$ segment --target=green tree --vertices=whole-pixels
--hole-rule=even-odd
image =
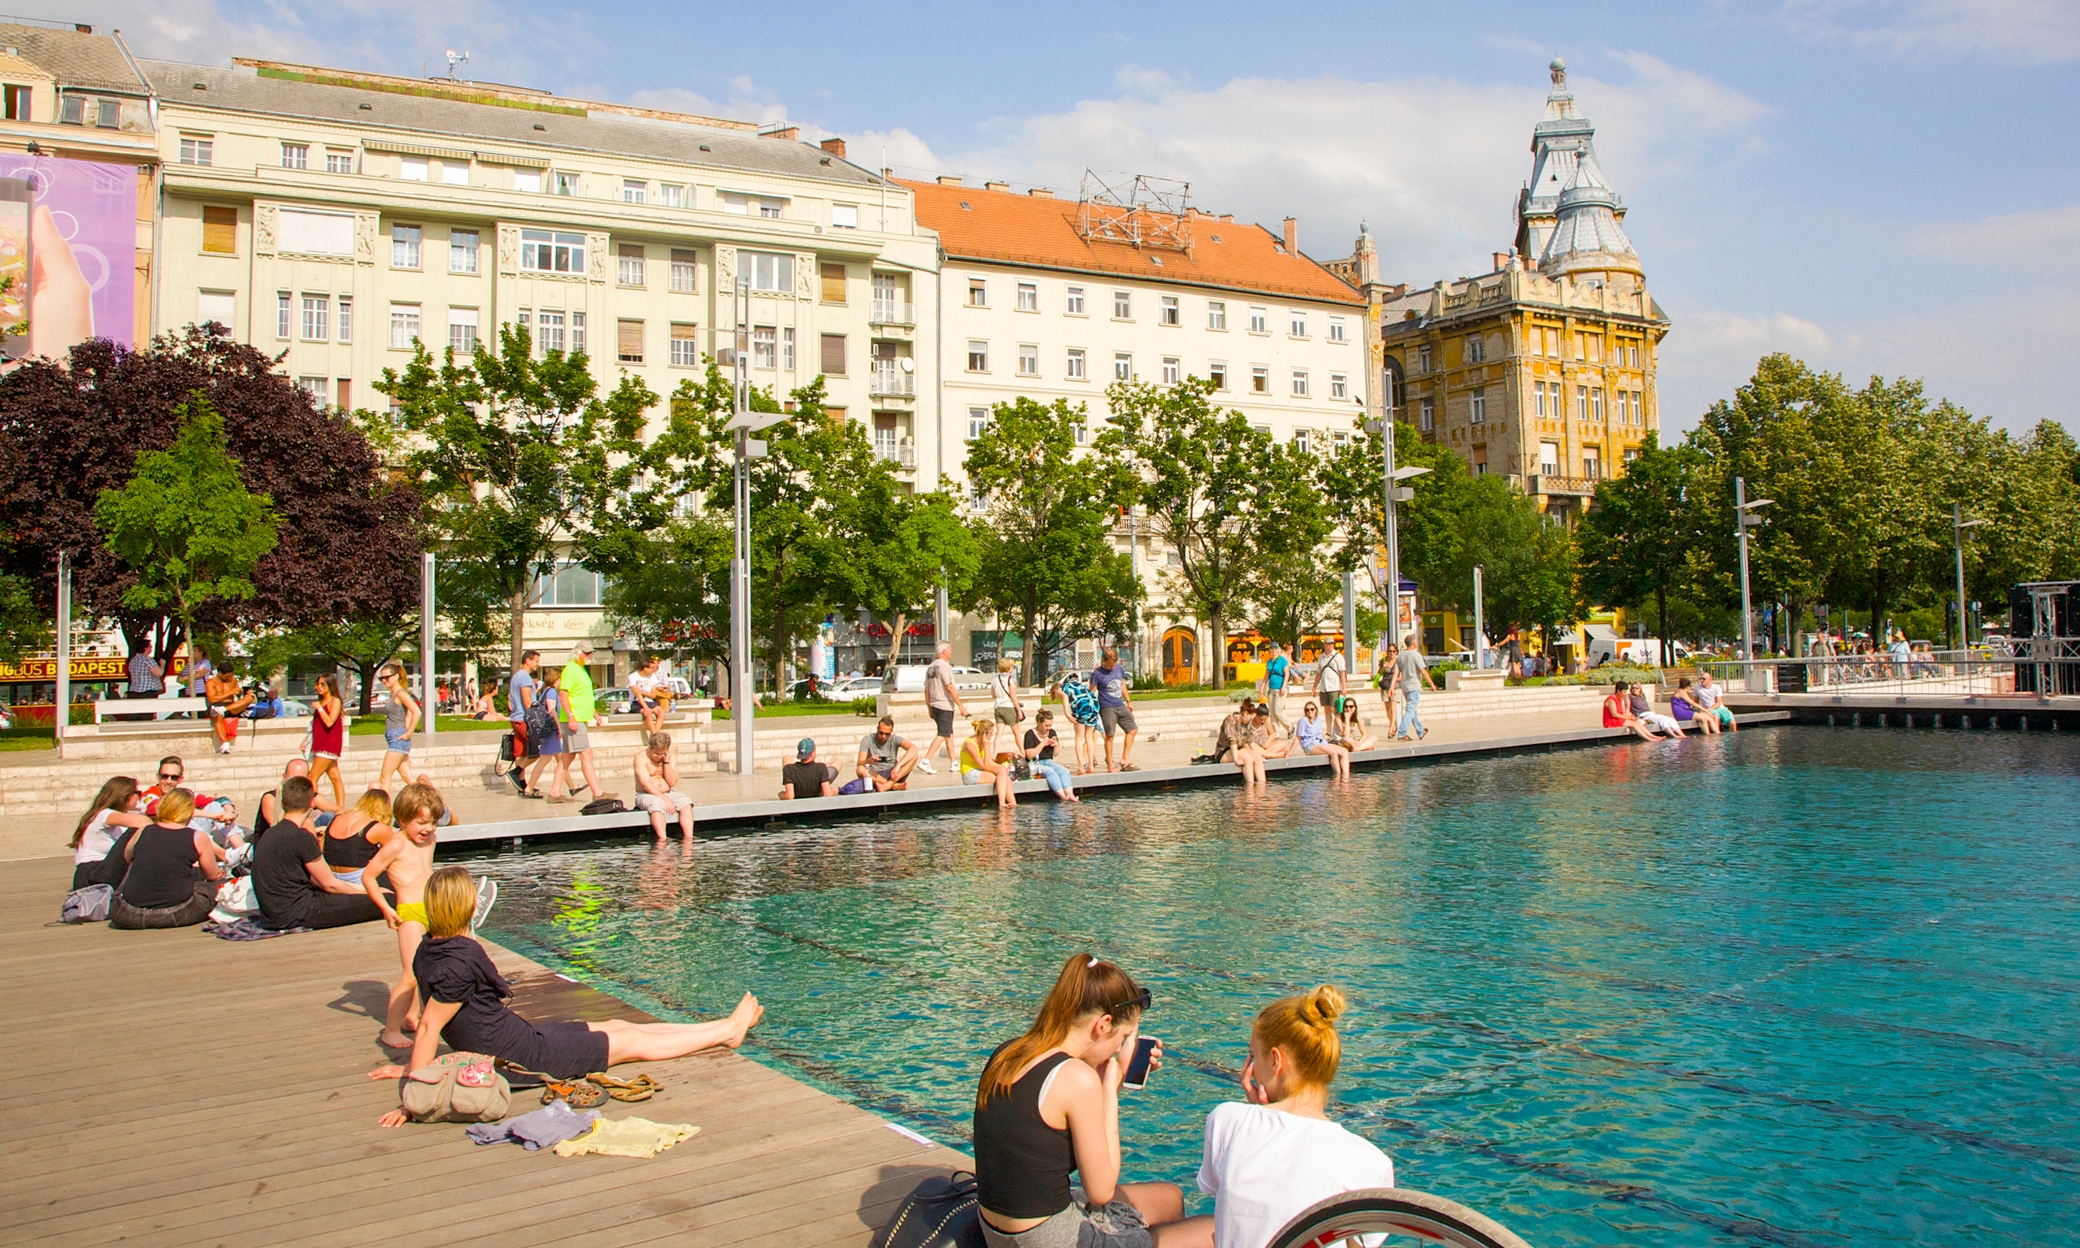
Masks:
[[[604,604],[609,623],[632,638],[640,649],[714,660],[727,655],[730,593],[729,570],[734,538],[726,514],[677,517],[658,530],[645,532],[630,529],[603,536],[594,544],[592,559],[606,574]]]
[[[1117,507],[1132,504],[1136,485],[1131,469],[1119,455],[1078,455],[1075,432],[1087,419],[1085,408],[1059,399],[1047,406],[1023,397],[994,406],[987,429],[970,443],[964,467],[972,488],[987,500],[986,519],[977,532],[978,560],[971,605],[1017,623],[1024,646],[1020,681],[1030,684],[1048,675],[1039,665],[1076,636],[1131,633],[1142,588],[1132,572],[1132,557],[1115,551],[1108,537]]]
[[[222,418],[199,392],[178,410],[179,431],[169,450],[140,453],[128,485],[101,493],[95,515],[108,547],[137,572],[137,581],[123,596],[124,605],[138,611],[165,611],[192,634],[197,614],[211,602],[246,600],[257,592],[250,576],[255,565],[277,545],[278,523],[270,496],[248,492],[241,478],[239,463],[230,455]]]
[[[1594,505],[1577,528],[1582,591],[1593,601],[1615,606],[1638,607],[1653,602],[1664,662],[1670,657],[1670,599],[1679,596],[1688,575],[1690,553],[1705,544],[1699,518],[1704,496],[1698,474],[1698,452],[1687,445],[1663,449],[1651,432],[1622,477],[1599,482]]]
[[[1258,488],[1262,504],[1244,520],[1248,557],[1242,588],[1242,607],[1259,632],[1298,648],[1302,634],[1321,630],[1323,622],[1339,614],[1342,566],[1351,547],[1331,545],[1336,520],[1319,475],[1323,460],[1289,443],[1269,447],[1258,468]]]

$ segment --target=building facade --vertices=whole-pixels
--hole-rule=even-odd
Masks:
[[[1573,520],[1588,506],[1599,480],[1619,473],[1659,424],[1655,358],[1671,323],[1648,292],[1640,260],[1623,228],[1624,206],[1596,163],[1591,122],[1580,114],[1566,82],[1564,62],[1554,61],[1546,113],[1532,135],[1533,175],[1519,194],[1515,247],[1495,254],[1493,272],[1421,289],[1365,283],[1378,348],[1379,392],[1422,439],[1448,446],[1477,472],[1506,474],[1548,512]]]

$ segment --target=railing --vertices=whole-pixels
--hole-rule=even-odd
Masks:
[[[1916,652],[1902,656],[1887,652],[1849,655],[1759,659],[1748,665],[1738,660],[1699,663],[1730,685],[1734,679],[1746,679],[1750,692],[1800,693],[1860,696],[2050,697],[2080,695],[2080,643],[2067,639],[2045,640],[2032,647],[2027,638],[2009,648]]]
[[[915,375],[889,370],[876,369],[871,376],[869,387],[870,395],[877,397],[915,397]]]
[[[911,326],[915,324],[913,305],[905,302],[876,299],[871,302],[869,320],[870,325],[890,325]]]
[[[894,444],[877,441],[874,448],[877,459],[895,464],[902,470],[914,471],[916,467],[916,454],[914,444],[907,440],[899,444]]]
[[[1539,474],[1529,478],[1528,494],[1589,496],[1593,496],[1602,478]]]

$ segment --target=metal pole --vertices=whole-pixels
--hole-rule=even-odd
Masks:
[[[60,551],[58,557],[56,600],[56,685],[54,715],[54,739],[62,743],[69,725],[70,703],[70,651],[72,570],[66,552]]]
[[[1742,667],[1744,688],[1753,680],[1753,637],[1749,582],[1747,519],[1744,478],[1736,477],[1736,519],[1738,539],[1741,601],[1742,649]]]
[[[1964,567],[1962,556],[1962,536],[1963,524],[1960,503],[1953,503],[1953,521],[1958,632],[1957,647],[1961,650],[1969,650],[1969,633],[1967,629],[1965,600]]]
[[[1476,564],[1473,569],[1473,583],[1475,624],[1476,668],[1485,669],[1487,665],[1486,658],[1488,648],[1485,630],[1484,603],[1483,566]]]
[[[933,651],[936,656],[936,648],[942,644],[950,644],[950,627],[948,595],[944,580],[944,570],[942,565],[940,582],[935,591],[934,621],[935,625]]]
[[[750,430],[738,427],[735,440],[735,546],[732,564],[731,612],[731,712],[735,733],[737,774],[741,777],[751,774],[754,758],[754,690],[752,686],[750,573],[752,559],[750,513]],[[750,386],[748,373],[749,333],[749,278],[739,275],[733,295],[734,336],[733,369],[736,414],[741,421],[750,412]]]
[[[1346,690],[1355,688],[1356,665],[1356,605],[1355,570],[1346,570],[1343,574],[1343,649],[1345,686]]]
[[[1394,475],[1396,469],[1394,405],[1390,391],[1382,424],[1386,535],[1388,565],[1390,632],[1398,643],[1399,617],[1398,613],[1401,579],[1399,566],[1398,521]]]
[[[421,674],[422,730],[429,739],[437,734],[438,706],[435,691],[435,623],[437,604],[434,553],[422,552],[421,562],[422,580],[422,612],[420,644],[421,658]]]

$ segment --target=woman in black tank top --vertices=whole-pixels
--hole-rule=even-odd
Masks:
[[[992,1053],[978,1088],[973,1137],[983,1235],[990,1248],[1149,1248],[1153,1245],[1210,1245],[1210,1233],[1200,1221],[1184,1225],[1182,1190],[1170,1183],[1120,1184],[1119,1091],[1150,996],[1117,967],[1080,953],[1066,962],[1032,1029]],[[1071,1172],[1080,1179],[1081,1203],[1070,1186]]]
[[[194,811],[193,797],[184,789],[176,789],[162,797],[155,822],[140,829],[123,847],[127,868],[111,902],[110,925],[123,929],[185,927],[202,922],[213,909],[217,882],[223,878],[214,849],[206,834],[186,826]]]

